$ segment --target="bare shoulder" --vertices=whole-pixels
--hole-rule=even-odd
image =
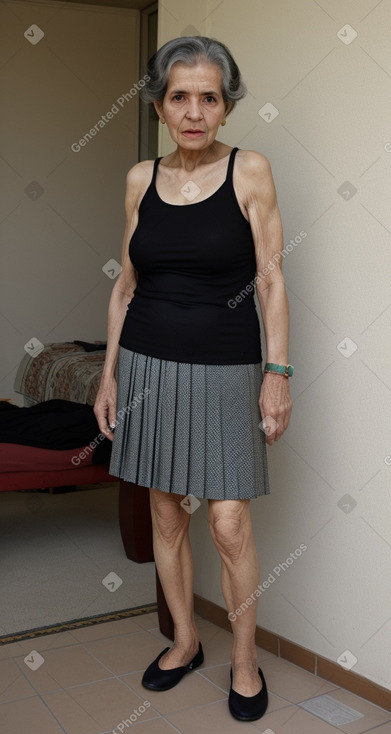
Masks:
[[[128,172],[126,176],[126,181],[127,189],[137,190],[143,187],[147,181],[150,182],[152,176],[154,161],[152,160],[145,160],[147,161],[142,161],[134,165]]]
[[[248,179],[254,178],[261,179],[271,177],[271,166],[269,160],[264,154],[251,150],[243,150],[239,149],[236,155],[237,168],[240,173],[241,178]]]
[[[128,222],[138,216],[138,209],[141,201],[152,179],[153,167],[154,162],[149,160],[137,163],[127,172],[126,177],[125,210]]]
[[[127,219],[129,220],[137,214],[140,203],[152,179],[153,165],[154,162],[149,160],[137,163],[127,172],[126,177],[125,209]]]
[[[276,195],[270,161],[264,154],[251,150],[241,150],[239,149],[236,156],[237,166],[236,164],[237,183],[243,202],[247,208],[256,203],[260,203],[272,205],[275,203]]]

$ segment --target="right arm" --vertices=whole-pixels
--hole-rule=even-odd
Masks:
[[[115,426],[116,422],[117,383],[115,377],[115,369],[118,357],[119,347],[119,341],[128,306],[133,297],[137,282],[137,273],[129,258],[129,242],[138,224],[138,207],[144,192],[149,184],[150,174],[150,162],[142,162],[134,166],[128,173],[126,179],[125,210],[126,219],[125,230],[122,245],[122,269],[114,285],[108,306],[107,342],[106,355],[100,385],[94,405],[94,412],[101,432],[111,440],[113,440],[113,434],[107,427],[108,425]]]

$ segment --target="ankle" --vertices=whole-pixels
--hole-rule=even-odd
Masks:
[[[238,658],[232,657],[232,668],[233,674],[237,673],[246,672],[251,672],[258,673],[258,663],[256,657],[246,658],[247,659],[242,658]]]
[[[199,634],[195,623],[189,626],[177,628],[174,627],[174,638],[176,646],[182,648],[188,648],[193,647],[199,643]]]
[[[174,645],[176,649],[180,650],[186,653],[191,652],[195,649],[198,650],[199,644],[199,639],[198,635],[194,634],[187,635],[175,635],[174,641]]]

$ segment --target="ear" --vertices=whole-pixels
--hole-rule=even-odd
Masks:
[[[161,116],[163,111],[162,108],[163,106],[161,101],[157,100],[156,99],[153,103],[157,114],[159,117]]]
[[[231,101],[227,101],[225,105],[225,115],[227,116],[231,110],[233,106],[233,103]]]

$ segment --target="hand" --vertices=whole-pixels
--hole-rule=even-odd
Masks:
[[[95,402],[93,410],[97,420],[101,433],[106,436],[109,440],[113,441],[114,437],[113,433],[108,427],[109,425],[113,427],[116,425],[117,395],[117,384],[116,380],[113,376],[112,378],[102,378]]]
[[[277,374],[266,372],[263,376],[263,380],[260,393],[259,404],[262,420],[266,421],[264,430],[266,435],[266,441],[268,445],[271,445],[280,438],[288,426],[292,410],[292,401],[290,393],[289,379]]]

